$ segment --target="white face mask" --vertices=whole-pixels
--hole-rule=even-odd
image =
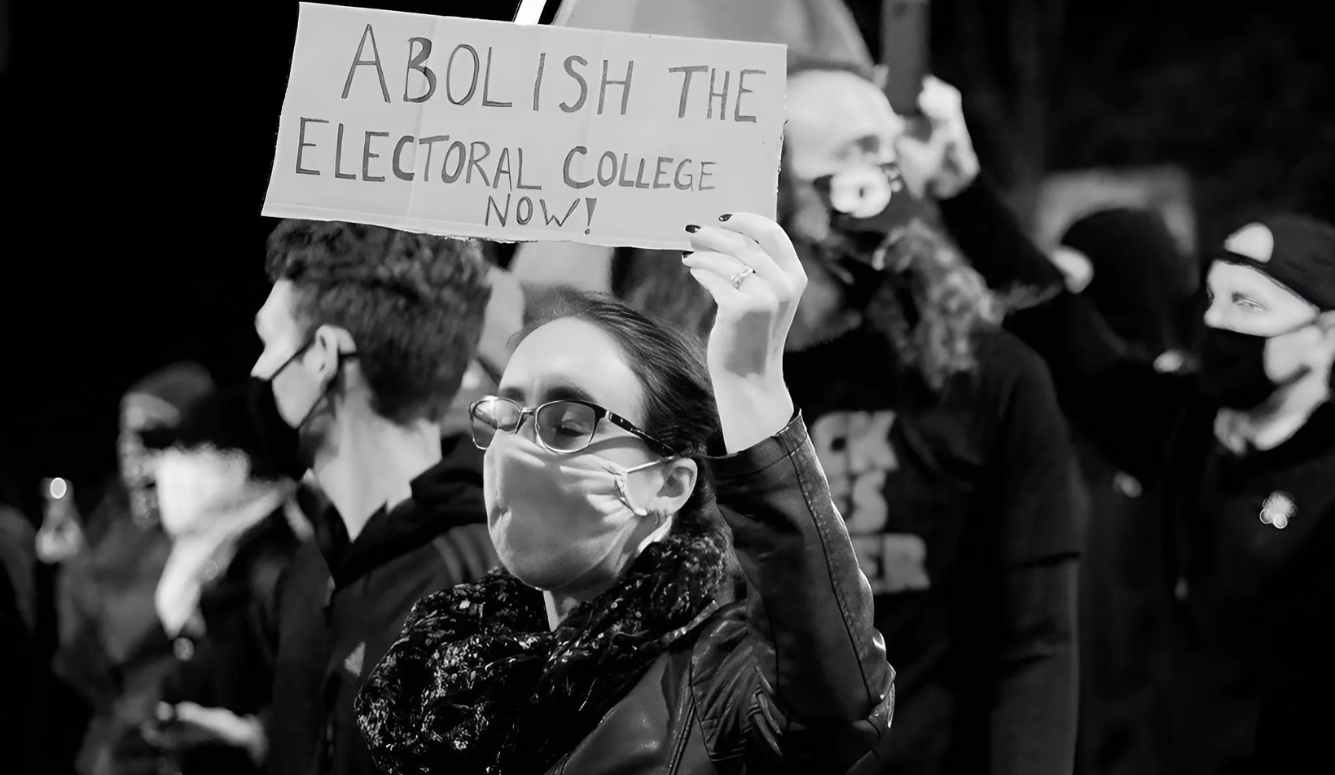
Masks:
[[[484,456],[484,491],[490,533],[502,564],[521,581],[543,590],[562,590],[577,586],[590,586],[615,580],[626,563],[649,541],[643,540],[631,548],[631,541],[643,533],[648,510],[633,504],[628,475],[659,463],[628,469],[588,451],[567,455],[552,454],[521,434],[501,433],[494,438]]]
[[[173,449],[163,453],[156,472],[156,488],[162,524],[168,534],[175,537],[204,531],[217,526],[212,523],[248,494],[248,462],[240,454],[226,454],[210,449],[184,451]]]

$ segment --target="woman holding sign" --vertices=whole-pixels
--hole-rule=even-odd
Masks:
[[[373,672],[358,699],[358,720],[376,762],[388,773],[709,772],[724,770],[826,772],[876,770],[874,747],[888,730],[893,704],[893,674],[872,624],[871,593],[782,376],[782,348],[806,279],[788,236],[768,218],[736,213],[714,227],[687,226],[695,252],[682,260],[719,305],[705,364],[683,338],[609,299],[574,294],[523,334],[504,372],[499,395],[482,399],[471,410],[474,441],[486,450],[484,476],[489,528],[504,567],[479,582],[432,594],[417,604],[397,642]],[[727,570],[735,555],[750,587],[744,601],[731,601]]]

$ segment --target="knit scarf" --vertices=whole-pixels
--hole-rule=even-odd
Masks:
[[[418,602],[407,619],[401,635],[369,677],[356,701],[357,720],[377,766],[390,775],[438,772],[492,775],[545,772],[580,742],[668,647],[712,613],[725,572],[726,539],[713,533],[675,534],[646,548],[610,591],[573,609],[554,631],[549,629],[541,594],[503,570],[495,570],[478,582],[435,593]]]

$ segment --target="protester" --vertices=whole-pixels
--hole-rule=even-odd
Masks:
[[[260,434],[267,465],[296,478],[309,469],[332,507],[316,519],[316,543],[300,548],[279,584],[277,649],[273,701],[266,727],[269,771],[276,773],[366,773],[374,771],[353,720],[352,701],[364,677],[385,652],[414,602],[430,591],[477,579],[496,562],[484,525],[480,453],[465,441],[451,440],[442,451],[440,421],[477,346],[488,296],[487,267],[475,243],[350,224],[285,221],[271,234],[267,268],[274,285],[255,322],[265,348],[253,368],[251,420]]]
[[[774,223],[755,215],[722,216],[722,227],[687,226],[695,252],[684,262],[720,308],[705,364],[685,340],[613,301],[572,294],[567,305],[535,321],[512,353],[497,396],[473,408],[475,441],[485,449],[488,525],[505,569],[420,602],[358,701],[359,719],[377,761],[387,772],[714,772],[723,766],[750,771],[876,771],[875,745],[888,731],[893,698],[891,673],[871,621],[871,596],[783,378],[782,347],[805,281],[790,241]],[[744,603],[725,600],[729,527],[738,559],[753,590]],[[720,457],[705,457],[721,436]]]
[[[1081,677],[1080,732],[1077,772],[1134,775],[1163,771],[1158,742],[1164,731],[1154,715],[1160,704],[1169,613],[1165,595],[1167,548],[1160,518],[1163,507],[1161,482],[1122,470],[1106,449],[1085,432],[1089,417],[1070,415],[1077,454],[1091,502],[1081,567],[1080,602]],[[1100,328],[1126,356],[1146,369],[1175,373],[1194,367],[1182,318],[1194,310],[1199,276],[1194,260],[1182,254],[1162,218],[1152,210],[1118,207],[1098,210],[1076,220],[1060,239],[1066,260],[1082,266],[1080,291],[1107,326]],[[1063,385],[1060,394],[1098,389],[1091,385]],[[1099,411],[1116,413],[1124,410],[1115,404]],[[1073,274],[1065,271],[1069,290]]]
[[[162,677],[173,662],[169,645],[161,636],[152,598],[171,545],[160,525],[154,489],[157,455],[146,448],[144,438],[177,426],[185,412],[212,389],[211,379],[199,365],[184,363],[163,368],[133,385],[122,400],[119,446],[120,473],[82,528],[83,548],[63,564],[58,582],[59,648],[55,658],[56,673],[82,694],[92,709],[92,717],[76,763],[78,771],[86,774],[156,772],[156,760],[145,747],[118,748],[129,732],[153,716]]]
[[[852,66],[806,63],[791,68],[779,210],[811,280],[787,344],[786,374],[876,597],[876,625],[886,636],[889,659],[899,673],[895,733],[889,737],[887,772],[1069,773],[1073,762],[1076,691],[1075,594],[1081,498],[1069,440],[1046,371],[1035,355],[995,325],[999,310],[981,280],[934,231],[916,220],[926,210],[895,187],[893,139],[904,130],[879,88]],[[638,256],[613,275],[616,287],[635,303],[689,328],[708,318],[657,256]]]
[[[192,775],[202,773],[259,773],[265,750],[243,745],[264,739],[245,730],[259,725],[258,715],[268,708],[273,682],[271,635],[275,628],[274,585],[299,544],[289,520],[303,518],[292,510],[295,484],[254,457],[255,441],[246,437],[246,395],[238,390],[222,390],[195,405],[157,466],[157,493],[162,523],[173,544],[155,593],[155,606],[165,637],[171,640],[175,661],[164,682],[156,719],[135,731],[158,750],[161,770]]]
[[[924,178],[942,199],[942,212],[970,257],[995,286],[1023,283],[1040,290],[1047,300],[1013,317],[1012,325],[1049,361],[1061,384],[1085,386],[1062,395],[1070,414],[1083,418],[1084,429],[1120,467],[1165,489],[1175,619],[1165,739],[1167,771],[1185,773],[1303,771],[1324,757],[1325,708],[1335,680],[1329,655],[1335,645],[1323,620],[1335,603],[1335,409],[1330,400],[1331,365],[1335,355],[1335,226],[1295,214],[1262,217],[1239,227],[1211,257],[1206,280],[1210,298],[1196,373],[1166,370],[1132,357],[1102,330],[1109,326],[1086,297],[1066,290],[1059,270],[1031,244],[974,165],[960,161],[973,156],[956,93],[936,102],[924,94],[923,107],[936,129],[925,144],[940,148],[939,165],[923,165]]]

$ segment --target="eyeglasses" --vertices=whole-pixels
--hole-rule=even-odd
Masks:
[[[649,435],[624,418],[590,402],[571,399],[550,401],[533,408],[527,408],[510,399],[494,396],[488,396],[471,403],[469,410],[472,438],[478,449],[487,449],[498,431],[517,433],[527,415],[533,415],[537,440],[548,451],[559,454],[569,454],[581,451],[592,443],[600,420],[605,419],[642,440],[661,455],[669,457],[675,454],[671,447]]]

